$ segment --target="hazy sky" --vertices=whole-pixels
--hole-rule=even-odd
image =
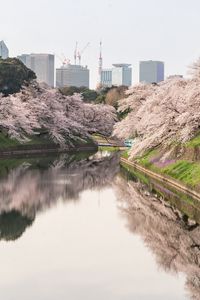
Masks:
[[[103,44],[103,58],[104,67],[109,67],[112,63],[125,62],[133,64],[133,79],[135,83],[138,79],[138,64],[140,60],[161,60],[165,62],[166,75],[175,74],[187,74],[187,68],[200,54],[200,0],[92,0],[36,0],[32,1],[24,0],[0,0],[1,5],[0,28],[0,39],[4,39],[10,50],[10,55],[14,56],[22,53],[39,52],[56,53],[59,57],[63,52],[73,63],[73,54],[76,40],[78,41],[81,49],[89,42],[91,43],[83,55],[82,62],[91,69],[91,83],[93,87],[96,83],[99,51],[99,42],[102,37]],[[55,63],[60,66],[60,60]]]

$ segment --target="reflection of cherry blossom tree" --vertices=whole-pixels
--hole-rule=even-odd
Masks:
[[[51,164],[46,170],[42,169],[32,169],[32,164],[24,163],[10,171],[7,176],[0,180],[0,215],[2,212],[17,211],[19,212],[24,216],[34,219],[36,212],[45,210],[55,204],[60,198],[64,201],[77,200],[81,192],[88,189],[101,189],[109,185],[115,175],[119,170],[119,154],[113,154],[106,157],[101,157],[95,155],[89,158],[78,161],[75,160],[68,163],[68,155],[65,155],[51,163]]]
[[[196,79],[186,79],[175,77],[158,84],[140,84],[135,86],[128,91],[128,97],[119,101],[119,111],[124,112],[129,111],[128,115],[119,123],[115,125],[114,134],[121,138],[137,137],[137,141],[132,150],[132,155],[133,157],[139,153],[143,153],[147,149],[153,148],[162,144],[166,146],[174,141],[183,142],[187,141],[193,137],[200,128],[200,78]]]
[[[110,135],[112,131],[116,118],[115,109],[108,105],[101,105],[85,104],[82,100],[80,95],[76,94],[72,96],[63,96],[58,90],[40,86],[34,82],[28,87],[26,87],[19,93],[5,97],[0,94],[0,130],[7,133],[11,137],[16,139],[21,142],[27,139],[27,136],[33,135],[39,132],[48,134],[52,139],[54,141],[62,146],[66,146],[66,142],[71,143],[78,138],[88,139],[90,133],[94,133],[97,132],[106,135]]]
[[[169,204],[160,198],[156,197],[147,191],[145,187],[140,182],[127,181],[118,175],[115,182],[114,185],[118,199],[118,204],[122,214],[126,219],[130,231],[140,235],[143,239],[145,243],[155,255],[157,262],[164,270],[177,273],[178,272],[182,272],[186,274],[187,278],[186,284],[192,296],[192,299],[200,299],[200,244],[199,240],[200,236],[200,227],[185,221],[183,215]]]

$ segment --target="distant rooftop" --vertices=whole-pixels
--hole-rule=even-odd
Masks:
[[[6,47],[7,47],[4,41],[2,39],[0,42],[1,46],[2,45]]]
[[[151,60],[142,60],[144,61],[140,61],[140,63],[145,63],[143,62],[147,63],[146,62],[161,63],[165,63],[163,61]]]
[[[60,68],[57,69],[75,69],[73,70],[78,69],[88,69],[88,67],[87,66],[77,65],[73,65],[69,63],[67,64],[62,65]]]
[[[121,67],[127,67],[131,66],[131,64],[123,63],[119,63],[117,64],[113,64],[114,68],[115,67],[121,68],[119,67],[123,68]]]

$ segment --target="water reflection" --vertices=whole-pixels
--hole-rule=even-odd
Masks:
[[[200,299],[200,227],[196,221],[191,220],[183,213],[174,206],[163,200],[163,197],[151,193],[148,188],[137,179],[133,180],[128,180],[123,176],[117,176],[114,185],[115,190],[118,201],[118,205],[122,215],[126,218],[127,226],[132,233],[137,234],[142,238],[145,244],[154,254],[158,265],[167,272],[176,273],[182,272],[186,274],[187,279],[186,284],[187,291],[189,291],[192,299]]]
[[[63,155],[58,158],[53,158],[29,159],[25,161],[15,160],[3,161],[3,168],[1,168],[0,187],[0,238],[6,240],[14,240],[20,237],[27,227],[31,225],[35,218],[37,213],[45,210],[56,204],[58,200],[65,201],[77,201],[81,192],[90,189],[101,189],[109,185],[119,170],[119,154],[106,155],[99,153],[88,157],[79,157],[75,155]]]
[[[0,239],[3,240],[9,241],[18,239],[23,233],[25,231],[26,227],[30,226],[34,220],[22,215],[21,214],[21,213],[17,211],[13,210],[8,212],[3,212],[0,216]]]
[[[98,153],[94,155],[63,155],[57,158],[51,157],[33,159],[0,161],[0,239],[7,241],[15,240],[22,236],[26,229],[32,225],[38,213],[43,212],[56,205],[59,201],[67,203],[71,201],[78,201],[83,191],[101,190],[108,187],[114,189],[120,214],[125,218],[129,231],[142,237],[145,244],[155,256],[158,265],[167,272],[176,273],[183,272],[187,278],[186,285],[193,299],[199,299],[200,291],[200,244],[199,240],[200,234],[198,205],[192,203],[186,197],[184,205],[180,203],[180,195],[176,196],[174,192],[168,190],[165,186],[161,186],[157,183],[150,184],[150,189],[142,183],[140,175],[127,178],[119,168],[119,155],[115,153],[111,154],[105,153]],[[110,237],[116,234],[115,229],[106,242],[103,234],[97,238],[101,244],[107,245]],[[117,258],[121,256],[121,250],[116,247],[115,251]],[[164,192],[171,202],[167,202],[163,199]],[[155,187],[160,189],[161,193],[155,194]],[[94,221],[90,216],[92,222],[88,228],[95,226]],[[114,216],[109,215],[109,224]],[[73,223],[69,222],[68,227],[75,222],[72,217]],[[78,244],[77,249],[84,246]],[[88,248],[84,251],[88,254]],[[106,257],[109,249],[106,249]],[[109,229],[105,227],[104,232]],[[126,274],[127,270],[122,268]],[[56,217],[60,220],[60,215]],[[119,236],[117,232],[117,241]],[[135,254],[131,252],[130,256]]]

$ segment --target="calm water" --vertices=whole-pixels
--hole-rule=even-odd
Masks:
[[[24,299],[58,300],[56,299],[114,300],[157,300],[178,300],[191,299],[194,295],[198,300],[200,281],[198,237],[200,237],[198,224],[194,221],[188,219],[179,211],[156,195],[150,194],[138,179],[131,180],[120,170],[117,155],[104,153],[99,153],[88,158],[83,156],[78,157],[65,155],[58,158],[52,158],[0,161],[0,283],[1,299],[5,300]]]

